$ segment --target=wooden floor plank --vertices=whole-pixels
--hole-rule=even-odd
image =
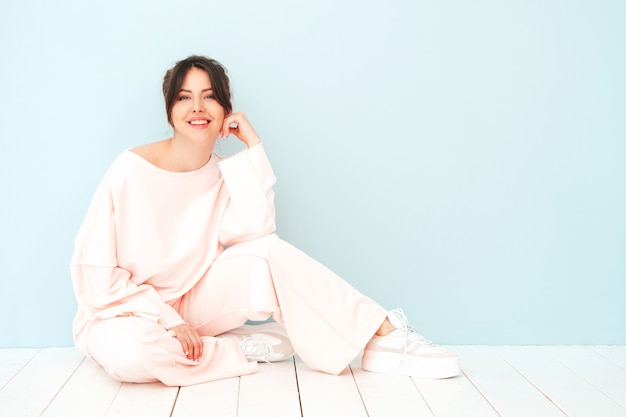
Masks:
[[[622,368],[626,369],[626,346],[590,346],[590,348],[606,357],[616,364]]]
[[[368,417],[350,369],[346,368],[340,375],[332,375],[310,369],[300,359],[296,357],[296,369],[303,415],[305,417]]]
[[[502,346],[494,348],[502,357],[522,374],[570,417],[626,417],[626,411],[621,406],[584,380],[563,364],[541,349],[532,346],[526,347],[515,346],[509,347]]]
[[[494,409],[463,373],[462,375],[447,379],[432,380],[428,379],[412,378],[415,384],[422,394],[425,400],[435,417],[498,417],[498,413]]]
[[[310,417],[354,416],[359,417],[413,416],[436,417],[519,417],[523,416],[566,417],[626,417],[626,346],[558,347],[498,347],[456,346],[451,348],[459,354],[464,371],[463,376],[446,380],[429,380],[371,373],[362,370],[357,360],[338,377],[311,370],[298,359],[270,365],[261,364],[256,374],[178,389],[160,384],[122,384],[111,378],[74,348],[30,349],[0,349],[0,387],[0,417],[17,417],[171,417],[206,417],[299,416]]]
[[[9,380],[15,376],[41,349],[0,349],[0,390],[7,384]]]
[[[21,417],[38,417],[63,386],[83,360],[84,356],[74,348],[49,348],[40,350],[0,391],[0,416]]]
[[[465,374],[501,416],[512,417],[526,417],[530,416],[553,417],[566,417],[566,415],[512,367],[496,352],[492,348],[485,346],[455,346],[451,348],[459,355]]]
[[[410,377],[398,375],[391,375],[368,372],[361,369],[361,358],[359,357],[352,362],[351,369],[369,417],[412,417],[419,416],[429,417],[433,416],[422,396]]]
[[[85,359],[81,365],[67,382],[42,415],[42,417],[95,416],[104,416],[118,392],[122,383],[112,378],[99,366],[95,364],[89,359]]]
[[[619,404],[626,410],[626,369],[617,366],[611,361],[605,357],[587,347],[581,346],[570,346],[564,347],[553,346],[541,348],[585,380],[604,393],[613,400]]]
[[[237,377],[185,387],[181,387],[177,398],[172,417],[236,417],[237,411],[240,378]]]
[[[292,417],[300,415],[300,407],[299,394],[297,388],[294,359],[269,364],[260,363],[257,372],[253,374],[242,376],[239,389],[238,417],[257,417],[261,416],[282,417]]]
[[[158,382],[159,383],[140,384],[124,383],[111,404],[105,416],[106,417],[170,417],[172,411],[178,394],[179,387],[170,387]]]

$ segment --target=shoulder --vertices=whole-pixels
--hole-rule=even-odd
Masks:
[[[141,147],[127,149],[121,152],[113,161],[109,167],[102,181],[107,186],[114,189],[124,185],[132,178],[140,177],[144,177],[148,167],[151,167],[150,161],[145,157],[150,155],[150,145],[154,144],[149,144],[139,146]]]
[[[134,148],[129,149],[129,151],[139,156],[151,164],[158,167],[162,166],[165,156],[165,151],[166,147],[169,142],[169,139],[159,141],[150,143],[138,146]]]

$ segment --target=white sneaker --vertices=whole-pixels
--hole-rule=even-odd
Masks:
[[[374,336],[366,346],[362,358],[362,369],[373,372],[399,374],[423,378],[437,379],[453,377],[461,373],[458,357],[453,353],[427,340],[414,329],[409,323],[401,308],[388,312],[389,321],[398,329],[385,336]]]
[[[220,335],[220,337],[230,338],[238,341],[246,358],[250,361],[265,362],[275,362],[284,360],[293,356],[295,352],[293,347],[284,328],[277,323],[273,322],[259,325],[245,325]]]

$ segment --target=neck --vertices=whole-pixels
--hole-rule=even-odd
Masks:
[[[171,170],[181,172],[196,170],[207,164],[211,157],[216,140],[209,142],[193,142],[184,140],[176,137],[176,135],[167,141],[166,146],[166,151],[168,155],[168,160]]]

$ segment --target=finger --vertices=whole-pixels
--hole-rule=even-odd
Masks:
[[[187,359],[196,361],[200,359],[201,354],[202,342],[197,331],[193,327],[189,326],[185,326],[178,330],[178,337],[180,341],[183,348],[184,353]]]
[[[225,119],[222,126],[221,132],[222,138],[225,138],[230,134],[229,129],[229,123],[227,119]]]
[[[195,347],[194,343],[190,340],[188,340],[188,348],[187,352],[188,352],[186,355],[188,360],[194,360],[195,352],[194,354],[195,348]]]
[[[229,134],[232,135],[233,135],[239,139],[240,139],[240,132],[238,128],[235,128],[231,126],[229,128]]]
[[[187,356],[187,359],[192,360],[194,360],[194,347],[193,343],[189,342],[189,348]]]
[[[184,355],[189,359],[193,359],[193,354],[194,344],[191,338],[187,327],[183,327],[183,328],[178,330],[177,337],[179,340],[183,349]]]
[[[230,134],[235,134],[236,136],[239,131],[239,127],[241,123],[245,121],[245,118],[240,111],[235,113],[232,113],[226,116],[225,116],[223,124],[222,129],[224,133],[224,136],[228,136]]]
[[[196,361],[199,361],[202,357],[203,356],[204,344],[203,340],[198,336],[196,351],[197,353]]]
[[[201,348],[200,343],[194,340],[192,348],[193,353],[191,359],[195,361],[198,361],[201,355],[200,354]]]
[[[239,123],[239,119],[240,119],[237,113],[232,113],[224,117],[224,124],[228,126],[235,124],[233,125],[235,125]]]
[[[198,361],[201,358],[202,354],[203,347],[203,343],[199,335],[195,329],[191,328],[190,334],[189,335],[192,346],[193,353],[192,358],[194,361]]]
[[[179,341],[183,350],[184,355],[187,357],[189,357],[189,345],[187,341],[187,340],[182,333],[183,332],[178,332],[176,335],[176,337]]]
[[[198,357],[197,359],[199,362],[202,358],[204,353],[204,342],[201,340],[200,340],[198,353]]]

